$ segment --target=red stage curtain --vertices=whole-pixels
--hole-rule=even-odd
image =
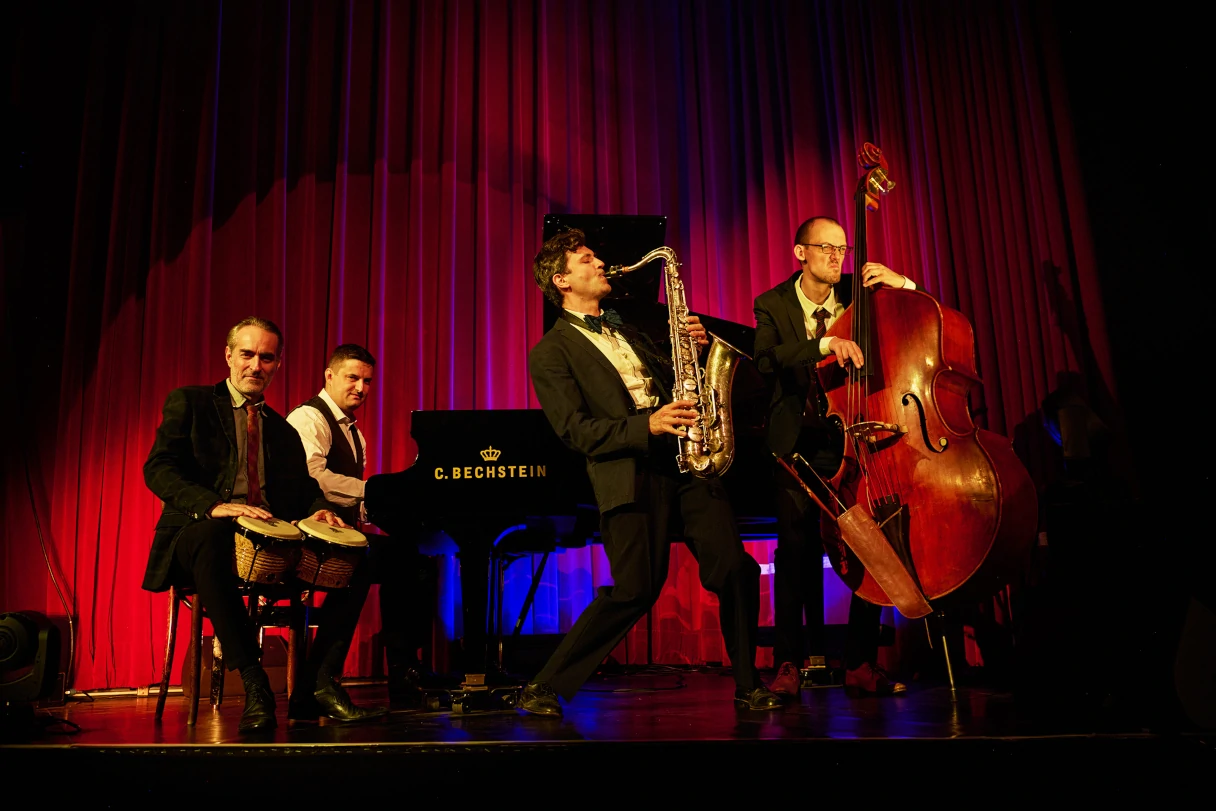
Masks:
[[[141,468],[170,388],[223,379],[222,347],[228,326],[250,313],[274,319],[286,331],[285,362],[268,400],[281,413],[319,390],[327,352],[339,342],[362,342],[379,358],[374,395],[362,414],[376,471],[400,470],[412,463],[411,410],[537,407],[526,371],[526,353],[546,328],[529,264],[549,212],[665,214],[693,309],[752,325],[752,299],[793,272],[792,233],[810,214],[836,214],[851,231],[857,148],[868,139],[884,148],[897,187],[872,218],[870,255],[918,281],[972,320],[984,390],[974,409],[987,428],[1019,438],[1018,450],[1036,475],[1051,463],[1049,448],[1036,441],[1041,400],[1068,371],[1115,390],[1053,20],[1040,3],[838,2],[339,2],[176,3],[164,11],[129,14],[88,6],[66,15],[44,6],[13,21],[9,107],[31,163],[20,206],[2,220],[6,326],[31,385],[6,395],[21,453],[6,454],[0,607],[63,614],[59,590],[75,618],[72,684],[83,689],[155,682],[164,639],[165,597],[138,588],[160,504],[143,485]],[[659,661],[712,661],[723,658],[712,601],[698,586],[692,561],[678,549],[672,579],[655,612]],[[543,598],[549,630],[564,630],[606,569],[571,553],[557,558],[556,592]],[[376,610],[370,600],[347,672],[369,674]],[[635,633],[629,659],[646,645]]]

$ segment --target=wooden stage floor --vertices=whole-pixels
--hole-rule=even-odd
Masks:
[[[8,775],[29,775],[53,797],[76,796],[131,807],[173,791],[183,792],[177,805],[213,804],[220,795],[301,800],[394,797],[402,799],[503,800],[519,795],[539,800],[550,789],[581,792],[587,802],[630,803],[661,798],[707,801],[750,796],[765,804],[777,798],[865,797],[933,800],[967,786],[982,793],[969,802],[1043,798],[1046,790],[1125,799],[1129,792],[1150,791],[1159,802],[1199,787],[1210,796],[1216,735],[1181,730],[1163,731],[1085,713],[1041,712],[1002,690],[962,685],[952,694],[947,684],[912,684],[904,695],[850,699],[838,685],[805,689],[800,699],[773,713],[735,710],[730,675],[713,669],[657,668],[593,679],[559,719],[536,718],[511,709],[459,713],[448,711],[395,711],[386,718],[360,725],[287,724],[285,696],[279,699],[280,728],[257,736],[239,736],[236,729],[244,697],[237,695],[213,710],[204,700],[196,727],[186,726],[186,698],[170,695],[163,722],[154,722],[155,697],[101,697],[40,710],[37,730],[0,746],[0,762]],[[355,702],[367,705],[386,702],[384,686],[352,686]]]

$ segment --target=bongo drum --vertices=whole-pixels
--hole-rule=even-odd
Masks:
[[[269,584],[280,584],[286,582],[295,569],[301,553],[301,532],[289,522],[277,519],[261,519],[243,515],[236,518],[234,570],[238,577],[248,583]]]
[[[299,521],[298,525],[303,534],[302,541],[302,553],[296,571],[297,577],[313,586],[332,589],[347,587],[356,566],[366,555],[368,540],[364,534],[352,528],[331,526],[325,522],[309,518]]]

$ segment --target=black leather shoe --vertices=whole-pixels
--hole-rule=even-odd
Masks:
[[[362,708],[354,705],[344,688],[333,680],[325,687],[315,690],[311,696],[292,696],[289,702],[288,716],[289,720],[306,721],[314,721],[323,716],[344,723],[360,722],[384,716],[388,711],[386,707]]]
[[[246,698],[245,705],[238,728],[239,733],[250,733],[275,729],[277,724],[275,714],[275,703],[273,695],[268,687],[260,684],[251,684],[246,687]]]
[[[734,697],[735,705],[740,708],[752,710],[772,710],[779,709],[782,705],[781,699],[765,687],[759,686],[750,691],[746,691],[741,688],[736,689]]]
[[[528,713],[542,716],[559,717],[563,714],[557,695],[551,686],[545,683],[530,683],[523,688],[520,695],[520,707]]]

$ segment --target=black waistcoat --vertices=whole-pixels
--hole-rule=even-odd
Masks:
[[[363,465],[356,459],[354,450],[346,440],[342,427],[334,416],[328,403],[317,394],[296,408],[311,407],[320,412],[330,426],[332,441],[326,460],[326,468],[334,473],[362,480],[363,476]],[[332,510],[351,526],[356,526],[359,516],[358,505],[345,506],[333,504]],[[356,441],[363,447],[362,435],[355,430]]]

